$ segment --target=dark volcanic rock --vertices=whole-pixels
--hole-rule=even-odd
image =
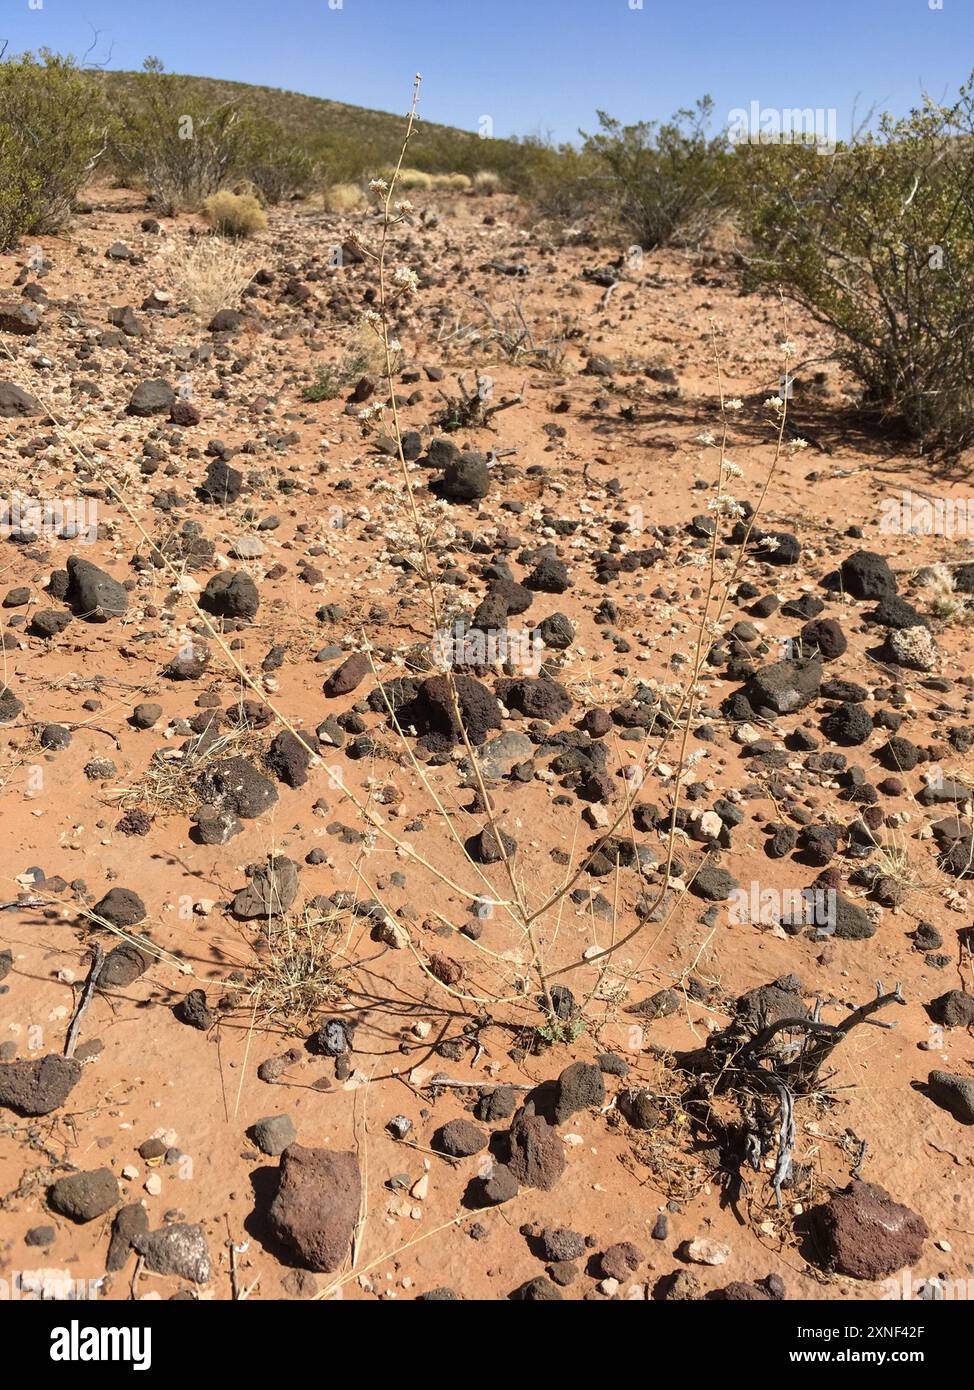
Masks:
[[[858,940],[871,938],[876,932],[876,925],[860,905],[836,893],[834,900],[834,934],[838,939]]]
[[[358,1161],[354,1153],[308,1148],[292,1143],[281,1156],[279,1189],[268,1211],[268,1221],[274,1233],[293,1253],[303,1267],[315,1271],[335,1271],[346,1258],[353,1233],[359,1218],[361,1183]]]
[[[97,903],[92,910],[96,916],[101,918],[118,928],[124,929],[136,925],[145,919],[146,913],[145,906],[141,899],[133,890],[122,887],[111,888]]]
[[[149,417],[156,414],[168,413],[175,399],[175,393],[167,381],[158,378],[142,382],[133,393],[127,408],[129,414],[139,417]]]
[[[198,988],[189,991],[183,999],[173,1006],[174,1016],[185,1025],[206,1032],[216,1021],[218,1015],[208,1007],[205,990]]]
[[[75,1060],[56,1055],[49,1055],[36,1059],[0,1064],[0,1109],[8,1109],[21,1116],[40,1116],[48,1114],[63,1105],[81,1076],[81,1064]]]
[[[545,1276],[539,1276],[519,1286],[510,1293],[510,1299],[516,1301],[562,1301],[563,1296],[557,1286]]]
[[[213,576],[208,582],[199,599],[199,606],[217,617],[251,619],[256,615],[259,605],[259,594],[253,579],[244,571],[226,571]]]
[[[747,698],[755,710],[765,707],[777,714],[787,714],[804,708],[816,699],[822,682],[822,665],[820,659],[812,657],[793,661],[786,660],[761,668],[749,679],[746,689]]]
[[[873,721],[865,707],[857,703],[843,703],[823,720],[823,731],[832,741],[844,746],[853,746],[865,743],[873,732]]]
[[[255,869],[247,886],[235,894],[232,910],[235,916],[242,920],[267,920],[284,912],[294,903],[299,891],[298,865],[292,860],[284,856],[271,856],[265,865]]]
[[[712,864],[704,864],[694,877],[690,886],[695,895],[708,901],[716,902],[728,900],[740,885],[728,870]]]
[[[947,992],[932,1001],[928,1007],[928,1012],[933,1021],[945,1027],[969,1027],[974,1025],[974,997],[961,990],[956,989]]]
[[[489,494],[491,480],[489,467],[485,456],[479,452],[469,451],[450,461],[446,466],[440,486],[443,495],[452,501],[469,502],[484,498]]]
[[[566,1228],[546,1227],[541,1232],[539,1239],[543,1256],[546,1261],[556,1263],[578,1259],[585,1255],[586,1247],[584,1237],[579,1233]]]
[[[606,1095],[604,1081],[600,1069],[596,1066],[579,1060],[565,1068],[559,1076],[554,1118],[556,1125],[564,1124],[578,1111],[591,1108],[600,1108],[605,1102]]]
[[[99,989],[118,988],[126,988],[143,975],[151,963],[152,957],[148,951],[140,949],[136,944],[125,942],[108,953],[99,972],[97,984]]]
[[[892,771],[906,772],[911,771],[916,767],[920,759],[919,749],[909,740],[901,736],[894,736],[878,751],[877,756],[883,766]]]
[[[422,738],[423,747],[432,752],[446,752],[463,739],[456,717],[447,676],[432,676],[423,681],[414,698],[402,706],[396,714],[402,728],[414,726]],[[472,677],[459,675],[453,678],[462,722],[471,745],[478,746],[485,742],[489,730],[502,728],[500,707],[494,695],[483,685]]]
[[[433,1148],[452,1157],[468,1157],[481,1151],[486,1147],[488,1140],[488,1133],[470,1121],[462,1119],[455,1119],[443,1125],[434,1136]]]
[[[571,697],[562,685],[545,677],[525,677],[518,679],[507,679],[498,681],[495,688],[498,697],[508,709],[517,711],[529,718],[555,723],[570,711],[573,703]]]
[[[42,408],[34,396],[12,382],[4,380],[0,382],[0,418],[26,418],[43,414]]]
[[[552,556],[544,556],[525,581],[525,586],[529,589],[541,592],[556,594],[563,593],[572,586],[569,570],[564,561]]]
[[[841,566],[841,578],[844,591],[861,600],[881,600],[897,591],[897,581],[885,558],[876,553],[860,550],[843,560]]]
[[[280,1156],[287,1147],[296,1140],[297,1134],[293,1121],[289,1115],[278,1115],[262,1118],[254,1123],[249,1132],[257,1148],[263,1153],[270,1156]]]
[[[242,489],[243,475],[222,459],[215,459],[208,466],[205,476],[198,489],[199,498],[205,502],[217,505],[227,505],[237,500]]]
[[[369,654],[365,652],[355,652],[348,657],[324,683],[324,693],[331,698],[343,696],[354,691],[366,676],[371,673],[372,667]]]
[[[207,1283],[211,1276],[211,1261],[205,1234],[201,1225],[173,1222],[157,1230],[136,1234],[132,1241],[133,1248],[144,1258],[146,1269],[155,1274],[175,1277],[199,1284]]]
[[[266,758],[267,766],[279,779],[292,788],[302,787],[308,780],[308,771],[315,751],[309,743],[287,730],[283,730],[273,739]]]
[[[934,1070],[929,1074],[928,1083],[931,1094],[936,1103],[954,1114],[957,1119],[967,1124],[974,1124],[974,1076],[964,1076],[952,1074],[942,1070]]]
[[[500,845],[494,828],[489,825],[467,842],[467,851],[474,862],[482,864],[492,864],[503,862],[505,855],[509,860],[516,852],[518,847],[516,841],[500,829]]]
[[[889,629],[908,629],[925,625],[927,621],[914,606],[894,593],[888,593],[880,601],[875,609],[863,615],[868,621]]]
[[[620,1112],[630,1125],[637,1130],[648,1131],[655,1129],[659,1124],[662,1117],[658,1102],[654,1094],[646,1089],[631,1089],[620,1093],[618,1100],[618,1105]]]
[[[509,1168],[519,1185],[548,1191],[553,1187],[564,1170],[566,1162],[562,1142],[555,1129],[541,1116],[527,1114],[522,1111],[513,1121],[509,1132],[511,1151]]]
[[[553,650],[568,650],[575,638],[575,629],[571,621],[565,614],[555,613],[541,621],[535,631],[538,636],[545,646]]]
[[[77,556],[70,556],[67,561],[68,584],[66,598],[78,616],[100,621],[123,615],[128,608],[128,596],[124,587],[115,579],[89,561]]]
[[[645,1253],[632,1243],[627,1241],[612,1245],[601,1255],[601,1269],[604,1277],[616,1279],[620,1283],[628,1282],[645,1259]]]
[[[491,1174],[480,1186],[478,1195],[481,1206],[498,1206],[517,1197],[519,1190],[518,1183],[508,1166],[496,1163]]]
[[[680,1009],[682,1001],[681,996],[675,989],[664,988],[643,1000],[626,1007],[625,1012],[630,1015],[645,1021],[652,1021],[658,1018],[667,1017],[675,1013]]]
[[[93,1171],[73,1173],[57,1180],[48,1191],[48,1204],[58,1213],[78,1223],[90,1221],[102,1215],[118,1203],[120,1195],[118,1183],[110,1168],[102,1168]]]
[[[242,819],[255,819],[278,801],[278,793],[272,782],[265,778],[246,758],[234,757],[215,764],[205,770],[196,781],[195,788],[203,803],[231,813]]]
[[[148,1213],[140,1202],[120,1207],[113,1218],[111,1237],[106,1258],[106,1271],[110,1273],[119,1272],[125,1265],[131,1252],[133,1239],[148,1230]]]
[[[24,704],[7,685],[0,683],[0,725],[8,724],[17,719],[24,709]]]
[[[840,625],[835,619],[824,618],[811,621],[804,626],[801,631],[802,650],[807,651],[817,651],[825,661],[835,660],[846,652],[848,643]]]
[[[16,300],[4,300],[0,305],[0,332],[26,336],[34,335],[42,325],[39,310],[32,304]]]

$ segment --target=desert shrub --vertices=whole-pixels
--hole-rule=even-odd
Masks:
[[[523,160],[517,170],[511,172],[510,185],[535,216],[559,222],[576,222],[590,214],[594,205],[591,163],[572,145],[555,146],[535,136],[527,136],[522,147]]]
[[[509,180],[514,188],[529,205],[534,215],[560,223],[574,224],[589,218],[600,204],[595,184],[596,168],[590,157],[572,145],[557,146],[531,136],[521,145],[523,161],[512,173]]]
[[[112,160],[121,176],[130,183],[146,185],[161,211],[172,212],[180,208],[195,208],[247,169],[248,157],[256,141],[255,119],[232,102],[212,103],[201,97],[189,79],[165,73],[152,62],[144,72],[133,76],[132,84],[117,98]]]
[[[363,210],[368,204],[368,200],[364,191],[360,185],[351,182],[335,184],[324,190],[323,200],[326,210],[337,214],[359,211]]]
[[[969,82],[951,108],[928,103],[903,119],[883,118],[876,133],[837,148],[829,158],[802,144],[742,147],[734,161],[741,220],[757,247],[748,264],[749,279],[779,288],[839,334],[839,356],[864,388],[864,405],[900,419],[916,438],[947,445],[960,445],[974,440],[974,322],[970,309],[974,280],[974,96]]]
[[[92,80],[67,59],[42,50],[39,61],[28,53],[0,61],[0,251],[14,245],[20,236],[54,231],[60,226],[105,149],[107,118]]]
[[[243,171],[264,203],[274,206],[287,199],[307,192],[318,179],[318,169],[315,159],[304,149],[298,146],[290,133],[276,122],[264,121],[255,117],[251,119],[246,146],[241,152]]]
[[[501,187],[501,177],[495,170],[479,170],[473,176],[472,183],[474,192],[480,195],[490,196],[499,191]]]
[[[336,365],[325,364],[318,368],[313,382],[302,390],[302,401],[313,403],[329,400],[350,389],[363,376],[381,377],[387,367],[382,341],[374,328],[364,320],[360,320],[351,332],[341,359]],[[393,352],[393,360],[398,362],[398,353]]]
[[[603,208],[629,239],[648,249],[673,243],[696,244],[721,214],[726,204],[727,135],[709,136],[707,130],[713,111],[712,99],[704,97],[691,109],[681,109],[667,123],[641,122],[627,126],[599,111],[600,133],[584,136],[583,154],[592,162]]]
[[[235,238],[245,238],[266,229],[267,218],[257,198],[251,193],[238,193],[222,190],[205,199],[203,203],[203,214],[212,227],[223,236]]]
[[[302,400],[309,403],[316,403],[333,399],[341,393],[342,383],[339,376],[332,367],[324,366],[317,371],[314,382],[302,390],[301,395]]]

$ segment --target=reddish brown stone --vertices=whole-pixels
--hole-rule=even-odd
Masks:
[[[856,1181],[813,1212],[814,1229],[826,1266],[840,1273],[863,1280],[878,1280],[915,1263],[919,1258],[929,1231],[922,1217],[907,1207],[897,1203],[878,1185]]]
[[[359,1215],[361,1198],[361,1180],[358,1161],[354,1152],[334,1152],[292,1144],[281,1154],[279,1191],[268,1211],[268,1220],[275,1235],[289,1247],[304,1268],[314,1271],[334,1271],[344,1262]]]

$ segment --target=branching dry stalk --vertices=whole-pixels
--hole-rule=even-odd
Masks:
[[[649,913],[654,913],[663,902],[670,882],[676,839],[676,817],[699,689],[698,681],[706,658],[709,636],[719,627],[735,580],[744,561],[756,520],[778,468],[784,442],[788,402],[781,401],[774,456],[757,504],[749,518],[734,561],[719,597],[717,551],[726,477],[729,424],[716,331],[712,325],[711,337],[720,406],[721,430],[714,529],[710,548],[707,589],[696,635],[691,672],[674,716],[647,768],[648,744],[627,787],[621,810],[599,844],[607,843],[626,820],[632,832],[632,808],[649,772],[654,771],[676,727],[681,730],[665,865],[660,888]],[[550,989],[555,978],[587,965],[605,962],[643,930],[643,922],[596,954],[590,953],[553,972],[545,968],[538,930],[554,909],[558,909],[584,872],[593,851],[586,854],[539,906],[530,907],[518,879],[464,722],[452,663],[443,671],[455,722],[469,762],[488,828],[497,845],[513,898],[509,900],[497,896],[480,866],[469,857],[447,811],[418,762],[384,689],[380,685],[390,720],[408,762],[432,800],[449,836],[463,850],[465,859],[491,891],[491,896],[511,917],[516,928],[527,942],[545,1010],[545,1029],[559,1036],[559,1016]],[[399,159],[387,183],[375,181],[382,193],[381,235],[377,251],[365,253],[376,263],[378,282],[377,308],[371,319],[381,341],[391,417],[391,428],[417,550],[413,566],[426,590],[433,635],[441,631],[442,620],[428,529],[424,526],[404,450],[395,386],[395,361],[392,334],[392,311],[400,296],[393,287],[400,284],[407,293],[410,273],[402,268],[390,276],[389,261],[391,230],[408,215],[408,206],[394,202],[396,186],[415,127],[421,79],[417,76]],[[484,426],[495,411],[517,402],[515,398],[481,411],[466,424]],[[440,868],[432,868],[437,880],[455,887]],[[436,981],[451,994],[462,993]]]

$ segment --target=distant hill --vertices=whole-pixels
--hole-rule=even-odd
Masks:
[[[328,163],[333,178],[351,177],[397,159],[405,126],[405,114],[393,114],[290,91],[213,78],[187,75],[168,75],[168,80],[184,87],[188,96],[210,105],[229,103],[279,125],[293,138],[296,145]],[[526,163],[527,148],[515,140],[482,139],[477,133],[420,120],[409,146],[408,165],[432,172],[461,172],[471,174],[485,168],[510,176]],[[135,96],[144,74],[122,71],[100,73],[109,102]]]

